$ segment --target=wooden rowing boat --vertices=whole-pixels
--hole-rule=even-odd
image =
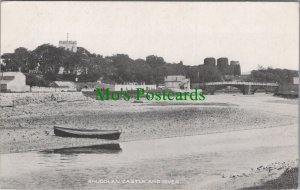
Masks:
[[[81,129],[67,128],[54,126],[54,133],[56,136],[65,137],[87,138],[98,138],[103,139],[116,140],[120,138],[121,132],[120,130],[107,130],[89,129]]]

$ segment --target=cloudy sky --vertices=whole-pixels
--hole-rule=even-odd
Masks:
[[[76,40],[79,46],[84,47],[91,52],[107,56],[119,53],[128,54],[132,59],[143,58],[152,54],[164,57],[167,62],[182,62],[187,65],[194,65],[203,64],[204,57],[227,57],[231,60],[236,60],[240,61],[243,73],[256,69],[258,65],[292,69],[298,70],[299,52],[299,13],[298,3],[294,2],[284,3],[272,2],[251,2],[220,2],[216,3],[206,2],[5,2],[1,2],[1,54],[14,51],[16,47],[24,47],[31,50],[44,43],[49,43],[57,46],[59,40],[66,40],[66,32],[70,32],[70,40]]]

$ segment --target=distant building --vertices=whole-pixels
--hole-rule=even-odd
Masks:
[[[226,57],[220,57],[222,58],[218,58],[217,61],[217,66],[218,70],[222,73],[220,74],[228,74],[229,65],[228,62],[228,58]]]
[[[55,81],[51,83],[50,86],[52,87],[64,89],[66,91],[77,91],[77,89],[76,84],[70,81]]]
[[[164,82],[165,80],[165,87],[169,89],[180,90],[178,89],[185,90],[190,90],[190,79],[188,79],[184,76],[178,75],[174,76],[169,76],[165,77]]]
[[[100,88],[104,89],[108,88],[112,91],[121,91],[121,89],[123,90],[134,91],[138,89],[139,88],[141,88],[145,90],[155,90],[157,89],[156,85],[147,85],[144,83],[141,84],[137,83],[133,83],[117,84],[108,84],[102,83],[98,86],[100,86]]]
[[[207,57],[209,58],[205,58],[204,61],[204,65],[207,65],[214,66],[215,68],[216,64],[216,59],[212,57]]]
[[[1,92],[22,92],[29,91],[29,86],[26,85],[26,76],[21,72],[2,72],[4,73],[0,73],[0,80],[1,88]]]
[[[299,85],[299,77],[293,77],[293,84]]]
[[[232,66],[235,65],[239,65],[240,64],[239,61],[230,61],[230,65]]]
[[[66,51],[67,50],[74,52],[77,52],[77,41],[70,41],[66,40],[68,41],[59,41],[59,47],[63,47]]]
[[[77,52],[77,41],[69,41],[69,33],[67,33],[67,40],[65,41],[59,41],[59,47],[63,47],[66,51],[67,50],[74,52]]]

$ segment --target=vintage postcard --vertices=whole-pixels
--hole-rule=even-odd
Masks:
[[[3,1],[1,5],[0,115],[0,189],[196,189],[215,190],[228,189],[298,189],[298,113],[299,79],[299,2],[214,2],[122,1]]]

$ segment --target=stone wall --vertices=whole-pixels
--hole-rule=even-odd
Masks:
[[[54,102],[67,101],[73,102],[71,101],[83,101],[87,99],[81,92],[55,92],[49,93],[50,92],[46,93],[1,93],[0,96],[0,106],[4,107],[5,106],[16,106],[21,105],[34,104],[45,103],[50,101]]]

